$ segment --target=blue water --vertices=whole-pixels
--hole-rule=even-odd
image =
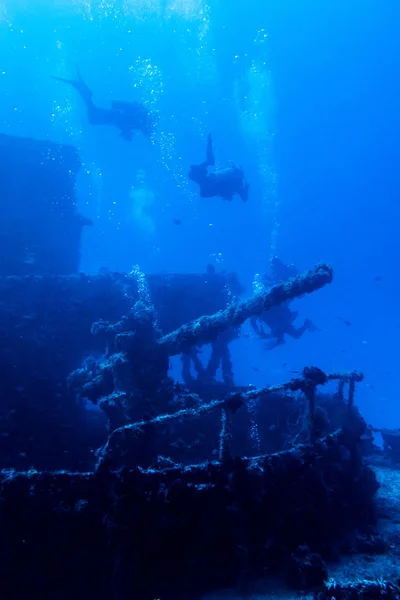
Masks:
[[[237,383],[263,385],[287,380],[291,371],[312,363],[327,371],[359,369],[367,376],[358,388],[357,402],[367,420],[377,426],[400,427],[399,388],[397,369],[399,329],[399,183],[398,152],[400,91],[398,81],[400,48],[397,31],[400,10],[392,1],[297,0],[230,2],[226,0],[54,0],[4,0],[0,7],[0,132],[76,145],[83,163],[77,190],[80,212],[95,222],[84,234],[81,270],[94,273],[101,267],[125,271],[138,264],[143,272],[203,272],[209,262],[219,270],[235,271],[251,295],[254,276],[267,270],[270,257],[276,254],[305,271],[319,261],[332,262],[335,272],[334,284],[292,305],[302,318],[311,318],[321,330],[266,353],[258,339],[244,336],[232,344]],[[99,106],[107,107],[113,99],[145,101],[160,117],[152,142],[139,134],[127,143],[112,127],[93,127],[87,122],[83,105],[75,91],[49,77],[74,77],[77,63]],[[232,159],[243,167],[251,185],[249,203],[200,198],[196,186],[187,179],[189,165],[204,160],[206,137],[212,131],[218,164]]]

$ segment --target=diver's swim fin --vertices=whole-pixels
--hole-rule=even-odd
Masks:
[[[212,141],[212,137],[209,133],[207,140],[207,141],[206,162],[208,166],[214,166],[215,164],[215,159],[213,151]]]
[[[77,71],[78,79],[74,80],[75,79],[69,79],[52,76],[51,77],[56,80],[66,83],[74,87],[78,92],[82,98],[86,102],[90,102],[93,95],[92,91],[91,91],[82,78],[79,71],[77,66]]]

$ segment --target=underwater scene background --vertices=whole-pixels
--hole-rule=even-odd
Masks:
[[[399,35],[400,6],[376,0],[279,0],[3,0],[0,4],[0,370],[2,385],[0,415],[2,543],[4,598],[129,598],[195,597],[230,588],[229,594],[292,597],[286,588],[317,598],[400,597],[398,511],[400,428],[398,361],[400,270],[398,140],[400,136]],[[253,585],[271,574],[274,583]],[[275,582],[283,567],[285,585]]]
[[[265,273],[271,254],[304,269],[320,259],[335,265],[335,285],[316,297],[302,301],[301,311],[313,318],[324,333],[287,343],[268,355],[267,375],[254,374],[242,360],[237,373],[242,383],[274,382],[285,377],[283,362],[297,370],[305,358],[326,368],[358,368],[367,374],[359,399],[367,416],[379,425],[389,425],[397,409],[394,345],[399,327],[396,268],[398,258],[396,149],[399,130],[397,68],[396,10],[393,3],[361,2],[248,2],[176,2],[2,2],[1,33],[2,78],[2,132],[77,145],[83,165],[77,186],[78,209],[96,224],[84,233],[81,270],[94,273],[101,266],[124,271],[138,263],[144,272],[200,272],[210,262],[219,269],[234,270],[250,292],[255,273]],[[113,128],[93,127],[85,120],[84,108],[75,91],[52,80],[50,75],[74,78],[77,64],[102,107],[114,100],[146,101],[160,116],[152,143],[139,134],[128,144]],[[207,132],[212,132],[219,162],[233,160],[242,165],[252,186],[249,203],[199,199],[195,186],[186,178],[190,163],[203,160]],[[253,363],[267,362],[257,343],[248,342],[236,353],[254,355]],[[137,200],[133,195],[143,171],[144,191]],[[350,321],[351,328],[335,317]]]

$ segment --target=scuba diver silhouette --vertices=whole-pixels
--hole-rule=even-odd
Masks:
[[[211,173],[208,172],[208,167],[215,165],[215,159],[213,151],[211,134],[209,134],[207,142],[206,161],[198,165],[191,165],[188,178],[199,185],[201,198],[220,197],[223,199],[231,201],[236,193],[245,203],[248,199],[249,185],[246,180],[243,170],[231,161],[228,166],[221,168],[217,168]]]
[[[285,334],[295,339],[300,339],[305,332],[315,332],[320,330],[310,319],[306,319],[301,327],[295,327],[294,322],[298,315],[298,311],[292,311],[289,307],[287,302],[279,306],[273,306],[270,310],[263,313],[258,317],[251,317],[250,322],[251,326],[256,335],[261,339],[270,341],[265,343],[264,350],[271,350],[280,345],[285,344]],[[269,333],[265,332],[264,325],[270,329]]]
[[[50,76],[54,79],[66,83],[75,88],[86,105],[88,121],[93,125],[111,125],[120,130],[120,134],[126,141],[132,141],[132,134],[134,130],[141,131],[148,139],[153,131],[154,123],[154,119],[143,104],[138,102],[129,102],[113,101],[110,109],[99,108],[93,103],[92,99],[93,93],[81,77],[78,67],[77,68],[77,80]]]
[[[285,344],[285,335],[299,340],[305,332],[316,332],[321,330],[309,319],[306,319],[301,327],[295,327],[294,322],[298,316],[298,312],[291,310],[289,306],[290,302],[288,301],[278,306],[274,306],[257,317],[251,317],[250,324],[255,334],[261,339],[270,341],[265,343],[264,349],[271,350],[280,345]],[[267,288],[281,282],[297,276],[299,272],[297,268],[294,264],[285,264],[279,257],[273,256],[270,261],[270,274],[265,274],[262,279]],[[264,326],[268,327],[270,332],[266,331]]]

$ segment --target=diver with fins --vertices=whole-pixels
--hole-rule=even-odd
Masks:
[[[221,197],[223,199],[231,201],[236,193],[246,203],[248,199],[249,185],[244,175],[244,170],[232,162],[225,167],[217,168],[213,171],[209,173],[207,168],[215,166],[215,159],[213,151],[211,134],[209,133],[207,143],[206,161],[198,165],[191,165],[188,178],[199,185],[201,198]]]
[[[291,301],[287,301],[280,305],[271,307],[268,311],[262,312],[259,316],[251,317],[250,324],[254,332],[260,339],[269,340],[263,347],[267,350],[271,350],[280,345],[285,344],[285,335],[295,339],[299,339],[307,332],[316,332],[321,331],[310,319],[306,319],[301,327],[295,327],[294,322],[298,316],[298,311],[292,311],[289,305]],[[275,256],[270,259],[270,274],[264,274],[262,280],[266,289],[279,283],[298,276],[299,272],[297,268],[294,264],[285,264],[279,257]],[[265,326],[269,328],[269,332],[265,331]]]
[[[149,139],[153,131],[154,123],[154,119],[143,104],[138,102],[129,102],[113,101],[110,109],[99,108],[94,104],[92,99],[93,93],[81,77],[78,67],[77,68],[77,79],[68,79],[52,76],[52,78],[70,85],[75,88],[86,105],[88,121],[93,125],[111,125],[120,130],[120,134],[126,141],[131,141],[134,129],[140,131]]]

